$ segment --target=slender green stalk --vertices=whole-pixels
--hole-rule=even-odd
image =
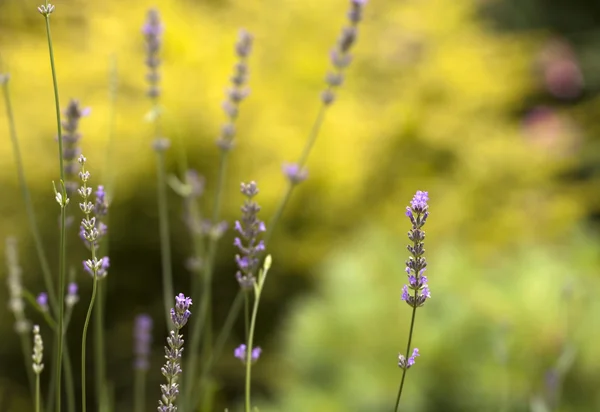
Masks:
[[[82,336],[81,359],[81,380],[82,390],[81,394],[82,398],[82,412],[86,412],[86,350],[87,332],[91,316],[93,309],[97,291],[98,278],[96,273],[94,273],[94,278],[93,283],[92,294],[86,317],[83,330]],[[95,258],[95,253],[93,252],[92,260],[96,259]],[[92,246],[92,252],[94,249]]]
[[[65,340],[64,349],[65,347],[65,352],[63,360],[63,365],[65,369],[64,377],[65,379],[65,387],[67,404],[67,408],[68,412],[76,412],[75,399],[75,390],[72,366],[68,344]]]
[[[198,383],[194,398],[191,404],[194,409],[197,406],[205,391],[205,387],[209,372],[215,362],[217,362],[220,358],[226,342],[232,330],[242,306],[244,294],[242,293],[238,293],[235,298],[229,311],[223,326],[216,339],[214,349],[211,354],[211,356],[203,366],[201,377]]]
[[[416,308],[417,307],[413,306],[410,328],[406,351],[405,356],[405,360],[408,360],[409,356],[412,338],[414,327],[416,312]],[[397,412],[399,405],[404,384],[406,373],[408,368],[406,366],[403,370],[401,381],[398,392],[394,410]],[[417,299],[418,290],[414,290],[414,295],[415,303]]]
[[[245,340],[248,340],[249,332],[250,313],[249,308],[249,300],[248,292],[244,291],[245,312],[244,320],[245,326]]]
[[[66,204],[61,204],[60,233],[59,274],[59,293],[58,304],[59,308],[57,340],[57,359],[55,375],[56,395],[56,411],[60,412],[61,408],[61,380],[63,347],[64,335],[63,331],[64,309],[65,283],[66,275],[65,271],[66,253]],[[60,106],[58,86],[50,26],[50,11],[46,11],[44,15],[53,83],[58,139],[58,149],[61,185],[63,203],[67,198],[66,191],[64,186],[63,143],[61,123]],[[46,0],[46,9],[48,9],[48,1]]]
[[[105,284],[104,279],[98,282],[97,289],[96,307],[94,313],[94,349],[95,383],[95,393],[97,403],[101,404],[101,410],[104,406],[105,377],[106,378],[104,339],[104,310],[106,301]],[[106,238],[102,245],[107,245]],[[104,253],[100,256],[105,256],[108,254]]]
[[[104,331],[104,320],[106,301],[106,287],[104,281],[99,280],[96,303],[96,307],[94,313],[94,347],[95,393],[100,412],[105,411],[108,407],[107,403],[105,342]],[[117,63],[116,58],[113,54],[110,59],[109,80],[109,92],[108,141],[106,148],[103,181],[106,182],[106,191],[109,202],[113,195],[115,188],[115,166],[112,160],[114,151],[116,115],[117,81]],[[110,231],[104,235],[104,240],[101,245],[101,256],[109,256],[108,250]],[[104,222],[108,227],[109,223],[110,215],[104,216]]]
[[[271,258],[269,254],[265,260],[263,268],[259,274],[257,283],[254,287],[255,295],[254,303],[248,336],[247,340],[246,355],[246,366],[245,389],[245,412],[251,412],[251,372],[252,360],[253,340],[260,298],[267,274],[271,264]]]
[[[167,189],[166,184],[165,155],[163,150],[157,150],[156,157],[158,188],[157,196],[159,213],[159,225],[161,252],[161,258],[163,282],[163,297],[165,308],[165,313],[167,324],[170,320],[170,309],[173,305],[174,294],[173,289],[171,256],[170,235],[168,216]]]
[[[145,400],[146,396],[145,392],[146,386],[146,370],[137,369],[135,375],[134,388],[135,392],[134,403],[134,412],[145,412]]]
[[[9,126],[10,137],[12,142],[13,154],[17,170],[18,180],[25,206],[26,213],[29,221],[30,230],[32,235],[42,270],[45,286],[48,292],[50,305],[56,315],[58,311],[56,293],[49,264],[44,250],[30,193],[26,180],[22,157],[16,127],[9,90],[8,79],[3,84],[3,93]]]
[[[40,375],[36,373],[35,384],[35,411],[37,412],[41,412],[41,404],[40,383]]]
[[[297,163],[300,170],[304,166],[317,139],[325,119],[328,106],[322,103],[305,144]],[[289,183],[267,227],[267,231],[264,237],[265,247],[268,244],[290,199],[296,184]],[[241,299],[244,292],[240,289],[230,310],[230,314],[235,321],[241,309],[241,305],[235,305],[238,299]],[[219,195],[224,173],[224,157],[226,161],[227,152],[221,154],[221,160],[217,190]],[[205,280],[209,279],[212,275],[213,256],[209,252],[206,265]],[[193,334],[191,343],[192,354],[188,368],[193,364],[191,362],[197,347],[197,345],[194,339],[195,335],[200,333],[194,324]],[[201,374],[208,376],[214,362],[205,362],[207,372]],[[224,328],[222,332],[227,332],[224,336],[226,341],[232,328]],[[215,202],[216,207],[220,205],[220,199],[217,195]],[[192,409],[196,406],[198,402],[193,402]],[[200,383],[206,382],[206,379],[201,379]],[[209,251],[213,240],[212,238],[209,245]],[[185,401],[187,406],[189,401]],[[183,399],[189,399],[187,396]],[[212,222],[216,222],[215,218]],[[189,376],[195,376],[190,374]]]
[[[210,359],[211,355],[211,346],[212,340],[211,331],[212,325],[210,312],[212,297],[211,289],[214,261],[216,254],[218,240],[218,236],[211,235],[208,246],[207,257],[204,263],[203,289],[201,314],[194,319],[190,344],[190,354],[187,365],[187,383],[185,387],[182,405],[187,409],[194,409],[190,404],[191,392],[196,375],[196,369],[200,342],[200,338],[204,336],[203,348],[206,360]],[[213,208],[212,224],[216,225],[220,218],[221,204],[227,167],[228,151],[221,151],[215,196]],[[201,334],[204,328],[205,333]]]

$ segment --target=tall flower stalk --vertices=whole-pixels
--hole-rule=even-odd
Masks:
[[[271,266],[272,260],[269,254],[265,259],[263,267],[258,274],[258,279],[254,281],[252,286],[254,293],[254,301],[251,319],[249,329],[247,336],[247,344],[240,345],[234,352],[234,356],[241,360],[246,365],[245,384],[245,412],[251,412],[251,370],[252,364],[258,360],[262,351],[260,347],[253,347],[254,334],[257,320],[258,309],[261,295],[268,271]]]
[[[161,384],[161,398],[159,401],[158,412],[177,412],[177,407],[175,404],[179,391],[178,377],[182,373],[181,362],[184,341],[180,331],[186,324],[191,314],[189,308],[192,304],[192,299],[180,293],[175,299],[175,307],[171,309],[171,321],[174,326],[167,339],[168,344],[165,348],[165,357],[167,360],[161,371],[167,382],[166,384]]]
[[[196,377],[197,353],[200,349],[201,338],[203,338],[205,365],[211,362],[212,352],[212,325],[210,312],[212,297],[212,278],[218,242],[224,230],[223,225],[219,223],[221,208],[222,195],[224,190],[228,156],[234,145],[234,138],[236,134],[235,124],[239,114],[239,107],[241,102],[248,97],[250,90],[247,86],[249,74],[248,59],[252,50],[253,36],[245,30],[240,30],[238,40],[234,47],[238,60],[234,67],[234,73],[231,79],[231,86],[227,91],[227,97],[222,107],[228,119],[221,129],[221,133],[216,143],[220,151],[217,179],[208,244],[205,258],[203,260],[203,290],[200,314],[195,319],[192,330],[191,346],[191,355],[187,364],[187,383],[184,388],[184,407],[194,410],[195,405],[191,405],[192,385]]]
[[[409,368],[415,364],[415,360],[419,355],[419,349],[415,347],[409,357],[413,334],[415,321],[416,309],[423,306],[430,297],[430,293],[427,276],[424,275],[427,265],[424,255],[425,251],[424,246],[425,233],[422,229],[426,222],[429,215],[428,206],[428,192],[417,191],[410,204],[406,209],[406,215],[409,219],[412,225],[411,229],[408,233],[408,238],[413,243],[406,246],[411,255],[406,262],[406,272],[408,276],[408,285],[403,286],[401,298],[412,308],[412,313],[407,345],[405,354],[399,354],[398,360],[398,364],[402,371],[402,376],[397,396],[394,410],[398,411],[400,401],[404,385],[406,374]]]
[[[91,252],[91,259],[85,260],[83,263],[84,270],[90,274],[93,278],[92,294],[85,321],[82,335],[81,362],[82,412],[86,412],[86,365],[87,333],[89,324],[95,301],[97,290],[98,279],[106,276],[109,265],[109,261],[108,257],[98,258],[98,252],[99,242],[101,238],[106,232],[106,226],[101,222],[100,218],[106,214],[105,207],[105,194],[101,185],[96,192],[96,200],[95,204],[91,202],[92,190],[88,185],[90,174],[86,169],[86,159],[82,154],[78,160],[80,167],[79,175],[82,185],[77,191],[83,200],[79,205],[85,217],[82,219],[80,236]]]
[[[264,246],[268,244],[296,186],[307,178],[308,174],[305,165],[319,135],[327,110],[335,101],[337,89],[343,84],[345,71],[351,63],[352,59],[350,52],[358,37],[358,26],[362,19],[364,7],[368,0],[350,0],[350,8],[348,14],[349,25],[344,27],[336,45],[331,51],[330,56],[332,67],[325,77],[326,87],[321,94],[321,104],[315,120],[311,128],[305,145],[296,163],[283,164],[283,172],[288,180],[288,184],[268,225],[268,229],[264,236]],[[216,342],[215,352],[220,354],[222,348],[218,343],[225,342],[231,331],[234,321],[238,317],[244,292],[240,290],[229,310],[227,318]],[[201,397],[205,392],[204,388],[212,366],[218,357],[212,354],[204,365],[206,372],[202,372],[200,382],[200,389],[191,404],[192,408],[196,407]],[[205,276],[212,271],[212,264],[206,270]],[[194,348],[194,337],[192,337],[192,348]],[[211,256],[209,247],[208,257]]]
[[[148,70],[146,76],[148,87],[147,95],[152,101],[152,111],[150,117],[154,125],[154,138],[153,147],[156,154],[157,186],[157,200],[159,215],[159,227],[161,254],[161,261],[163,284],[163,299],[165,307],[165,314],[168,325],[169,319],[169,309],[172,305],[173,289],[170,232],[169,227],[166,176],[165,153],[170,146],[170,141],[162,136],[160,120],[161,112],[159,101],[160,95],[160,77],[159,68],[161,63],[160,58],[160,52],[164,27],[157,9],[150,9],[147,14],[147,18],[142,30],[146,44],[146,65]]]
[[[33,361],[32,369],[36,377],[35,392],[35,412],[41,412],[41,404],[40,381],[40,376],[43,370],[44,366],[42,362],[43,358],[43,342],[42,338],[40,334],[40,329],[38,325],[34,325],[33,330],[34,337],[33,340],[33,353],[32,357]]]
[[[0,84],[2,87],[9,127],[9,132],[13,150],[13,155],[15,160],[19,185],[24,202],[30,230],[32,235],[41,267],[45,286],[49,296],[49,302],[56,317],[59,311],[55,289],[50,268],[43,246],[30,192],[27,184],[17,132],[9,89],[9,84],[10,76],[7,74],[0,74]]]
[[[57,127],[58,141],[60,180],[60,186],[59,191],[55,190],[56,199],[61,208],[60,224],[59,269],[59,295],[58,302],[59,308],[56,352],[56,370],[55,375],[56,395],[55,399],[56,405],[56,412],[61,412],[61,378],[64,336],[64,303],[66,280],[66,208],[69,200],[68,199],[65,184],[65,179],[63,159],[63,141],[61,123],[60,103],[56,70],[54,58],[54,53],[50,25],[50,16],[56,7],[46,0],[45,4],[38,7],[38,11],[44,16],[53,84]]]

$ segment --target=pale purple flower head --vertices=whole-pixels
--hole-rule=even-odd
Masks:
[[[293,185],[298,184],[302,182],[308,178],[308,171],[304,168],[300,168],[298,164],[294,163],[286,163],[282,166],[282,170],[284,174]]]
[[[245,289],[250,289],[254,286],[255,273],[258,268],[259,262],[259,256],[265,249],[264,241],[259,240],[260,233],[267,231],[264,222],[258,219],[258,214],[260,211],[260,207],[253,199],[259,192],[258,188],[255,182],[251,182],[247,184],[241,183],[241,192],[247,198],[241,209],[242,213],[242,217],[240,221],[236,221],[234,227],[240,236],[234,239],[234,245],[239,249],[240,253],[234,257],[240,271],[236,272],[236,277],[241,287]]]
[[[234,351],[234,356],[244,363],[246,363],[247,355],[247,348],[246,344],[241,344],[241,345],[237,347]],[[251,354],[251,361],[252,363],[256,362],[259,358],[262,352],[262,350],[260,347],[256,347],[252,349]]]
[[[136,317],[134,327],[134,355],[135,353],[134,369],[145,371],[149,369],[149,357],[151,350],[152,335],[151,335],[153,323],[152,318],[146,314],[141,314]]]
[[[171,319],[175,326],[179,329],[183,328],[191,315],[189,308],[192,304],[192,299],[188,297],[181,293],[175,297],[175,308],[171,308]]]
[[[72,282],[68,284],[67,290],[67,294],[65,297],[65,305],[68,307],[73,307],[79,300],[78,291],[78,287],[77,283],[73,282]]]
[[[408,369],[414,365],[415,363],[415,358],[419,356],[419,352],[418,348],[414,348],[414,349],[411,356],[407,359],[406,359],[404,355],[400,354],[399,353],[398,360],[398,366],[403,369]]]
[[[96,274],[99,279],[106,276],[110,267],[110,258],[106,256],[99,259],[98,260],[100,264]],[[90,276],[94,276],[93,266],[93,262],[91,260],[83,261],[83,265],[84,269]]]
[[[46,292],[41,292],[37,297],[36,301],[40,308],[44,311],[48,311],[48,296]]]
[[[148,96],[154,99],[158,98],[160,95],[160,87],[159,89],[160,76],[158,69],[160,62],[159,54],[162,42],[162,35],[164,28],[160,18],[160,15],[157,9],[150,9],[147,14],[147,19],[142,28],[142,32],[145,38],[146,46],[146,64],[148,71],[146,75],[146,79],[149,85]]]

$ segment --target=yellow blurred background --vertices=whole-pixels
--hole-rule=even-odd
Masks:
[[[255,369],[255,396],[261,411],[388,411],[392,407],[400,375],[396,360],[407,339],[410,309],[400,300],[409,223],[403,212],[416,190],[428,190],[431,200],[426,243],[432,299],[419,311],[414,339],[422,354],[408,376],[403,411],[599,411],[600,353],[596,344],[600,261],[597,219],[600,206],[597,77],[585,77],[598,66],[600,45],[584,59],[573,38],[543,24],[520,30],[500,29],[482,7],[512,1],[453,0],[369,0],[346,80],[329,112],[308,163],[309,179],[298,187],[269,248],[275,262],[261,306],[257,340],[266,349]],[[215,142],[225,118],[221,106],[236,57],[233,48],[239,28],[245,28],[256,37],[249,63],[251,95],[242,104],[227,175],[223,217],[232,225],[243,202],[238,183],[255,180],[260,186],[261,217],[268,222],[286,186],[280,165],[298,158],[318,110],[331,50],[346,20],[347,0],[265,0],[59,1],[51,18],[62,107],[75,97],[93,112],[81,122],[82,144],[95,185],[115,176],[110,225],[111,272],[108,281],[108,369],[118,411],[131,410],[132,319],[141,311],[154,314],[156,325],[149,403],[158,399],[165,325],[159,322],[162,300],[152,127],[145,119],[152,106],[146,97],[142,27],[148,7],[157,6],[165,25],[161,72],[164,135],[174,142],[167,154],[170,173],[178,173],[178,141],[182,141],[191,165],[208,179],[203,204],[210,214],[218,159]],[[12,97],[28,181],[52,264],[56,266],[58,229],[51,182],[59,178],[52,85],[44,23],[31,0],[1,0],[0,5],[0,72],[9,72]],[[35,294],[44,286],[17,184],[4,106],[0,113],[2,201],[0,205],[0,234],[19,238],[25,285]],[[12,394],[12,411],[27,410],[27,383],[11,314],[0,304],[0,391]],[[236,292],[233,234],[230,230],[220,244],[215,283],[215,325],[221,324]],[[177,292],[190,289],[185,263],[191,248],[182,218],[181,198],[171,192],[169,199]],[[242,396],[243,369],[227,356],[218,366],[217,410],[235,410]],[[71,328],[81,330],[92,282],[82,271],[76,274],[82,301]],[[117,70],[114,150],[107,158],[111,113],[109,94],[111,65]],[[235,348],[244,331],[239,324],[227,350]],[[79,245],[72,247],[74,263],[86,256]],[[80,334],[73,332],[69,344],[77,349]]]

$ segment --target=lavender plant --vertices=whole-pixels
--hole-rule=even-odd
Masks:
[[[408,234],[408,238],[413,244],[406,246],[411,255],[406,262],[406,272],[408,276],[408,285],[403,286],[401,298],[412,308],[412,313],[407,345],[405,354],[399,354],[398,361],[398,365],[402,370],[402,376],[397,396],[394,411],[398,410],[407,371],[415,364],[416,357],[420,356],[418,348],[413,349],[411,356],[409,356],[414,328],[415,321],[416,309],[423,306],[427,299],[431,298],[427,276],[423,275],[426,270],[427,264],[424,254],[425,252],[424,245],[425,233],[422,229],[426,222],[429,215],[428,206],[428,192],[417,191],[410,204],[406,209],[406,215],[410,220],[412,227]]]
[[[42,338],[40,334],[40,329],[38,325],[34,325],[33,330],[34,337],[33,340],[33,356],[32,354],[33,363],[32,367],[33,371],[36,376],[35,393],[35,408],[36,412],[40,412],[41,410],[40,378],[40,376],[43,370],[44,366],[42,362],[43,358],[43,342]]]
[[[86,412],[86,351],[87,331],[96,298],[98,279],[106,276],[109,266],[109,258],[105,256],[100,258],[97,255],[100,240],[106,232],[106,226],[98,219],[106,214],[105,194],[102,186],[99,186],[96,192],[96,200],[95,204],[90,201],[92,193],[92,188],[88,186],[90,174],[85,165],[87,160],[83,155],[79,155],[78,161],[80,168],[79,176],[81,181],[81,187],[77,190],[83,201],[79,205],[81,210],[85,216],[81,222],[81,236],[84,242],[91,252],[91,259],[88,259],[83,262],[84,269],[93,277],[93,283],[92,294],[84,325],[82,337],[81,360],[82,411]]]
[[[161,384],[161,391],[162,395],[159,401],[158,412],[176,412],[177,408],[175,402],[179,392],[178,378],[182,371],[181,366],[181,360],[184,342],[183,337],[180,333],[181,329],[186,325],[191,314],[189,308],[192,304],[192,299],[181,294],[175,296],[175,307],[171,309],[171,320],[174,326],[167,339],[168,346],[165,347],[165,357],[167,360],[161,371],[167,382],[166,384]]]
[[[147,94],[152,103],[151,119],[154,126],[154,137],[153,148],[156,154],[157,182],[157,200],[159,212],[159,228],[160,238],[164,301],[167,324],[169,321],[169,309],[172,305],[173,288],[171,254],[170,235],[168,215],[168,206],[166,188],[165,153],[170,146],[170,141],[162,135],[160,120],[161,113],[160,102],[160,77],[159,68],[161,63],[160,52],[164,27],[157,9],[150,9],[147,14],[147,18],[142,30],[146,44],[146,64],[148,71],[146,77],[148,84]]]
[[[135,359],[134,363],[135,377],[135,381],[134,385],[135,389],[134,412],[143,412],[145,409],[145,386],[147,372],[150,366],[149,357],[151,350],[151,346],[152,338],[151,334],[153,322],[151,317],[146,314],[136,316],[134,328],[134,340],[135,344],[134,349]]]
[[[16,259],[16,244],[8,242],[7,253],[10,272],[11,308],[15,315],[17,332],[23,337],[30,331],[24,311],[23,295],[41,312],[55,336],[50,392],[56,412],[61,412],[62,372],[64,361],[68,408],[70,412],[75,412],[72,377],[65,335],[75,306],[79,299],[77,283],[66,283],[66,244],[67,208],[75,191],[83,198],[79,206],[83,213],[79,234],[91,256],[83,262],[83,270],[93,277],[92,291],[82,333],[81,348],[81,411],[86,412],[86,368],[87,332],[99,289],[98,281],[106,276],[111,262],[100,250],[100,240],[107,232],[108,199],[104,187],[99,185],[95,193],[89,185],[90,174],[86,168],[86,158],[79,153],[79,122],[90,110],[81,108],[77,100],[70,101],[61,120],[59,93],[49,18],[56,8],[47,1],[37,9],[45,20],[56,113],[60,178],[54,189],[55,199],[61,208],[58,283],[59,291],[56,295],[50,270],[45,256],[24,174],[8,90],[8,75],[0,74],[0,83],[3,87],[18,175],[47,290],[36,297],[23,291],[20,281],[20,268]],[[326,88],[321,95],[321,108],[298,162],[284,165],[283,171],[289,184],[267,230],[265,225],[257,216],[260,208],[253,198],[259,191],[255,183],[242,184],[241,191],[247,198],[242,209],[243,216],[234,227],[239,234],[234,243],[239,251],[236,260],[239,270],[236,275],[245,304],[245,341],[233,353],[246,366],[245,393],[245,410],[250,411],[251,365],[258,360],[262,349],[253,345],[259,302],[272,257],[267,256],[261,269],[260,264],[266,245],[291,195],[293,188],[308,177],[305,164],[319,133],[327,108],[334,102],[337,89],[343,84],[344,72],[351,62],[350,50],[356,40],[365,0],[350,0],[349,22],[331,55],[332,70],[326,76]],[[229,152],[233,149],[240,104],[249,94],[248,83],[249,70],[247,62],[252,50],[253,36],[241,29],[235,51],[238,58],[223,107],[227,119],[215,144],[221,151],[211,221],[201,226],[199,213],[189,212],[193,225],[205,228],[195,231],[195,240],[201,245],[205,235],[209,245],[194,248],[196,261],[202,263],[202,304],[200,314],[195,318],[191,342],[192,351],[186,371],[187,378],[182,406],[191,412],[197,405],[197,399],[192,397],[193,384],[199,379],[200,389],[197,394],[204,395],[203,386],[214,362],[219,356],[239,311],[237,297],[213,346],[211,312],[211,286],[218,241],[227,226],[219,221]],[[160,97],[160,53],[164,28],[157,10],[151,9],[142,30],[146,41],[147,93],[152,102],[151,119],[154,125],[154,149],[157,156],[158,204],[164,302],[168,320],[175,325],[167,339],[166,364],[161,370],[168,383],[160,386],[162,394],[158,408],[159,412],[176,411],[183,342],[180,332],[189,319],[192,300],[179,293],[173,307],[171,251],[166,190],[165,153],[171,143],[162,135]],[[149,367],[152,319],[142,315],[136,321],[136,410],[143,411],[145,375]],[[35,373],[35,398],[36,412],[41,408],[39,376],[43,368],[42,359],[43,344],[37,325],[34,330],[33,369],[28,368],[32,389]],[[185,182],[190,186],[190,199],[196,200],[203,190],[200,178],[186,170]],[[105,410],[103,372],[97,372],[97,398],[101,411]],[[201,342],[205,361],[200,376],[196,374],[197,360]],[[97,371],[103,368],[102,349],[95,358]],[[81,166],[78,175],[82,185],[78,188],[75,180],[77,164]],[[102,313],[98,310],[97,327],[102,328]],[[29,338],[23,352],[32,353]],[[187,208],[195,210],[196,203],[191,201]],[[102,337],[100,333],[98,347],[102,347]],[[253,305],[250,313],[250,302],[253,297]],[[264,240],[259,238],[266,231]]]

